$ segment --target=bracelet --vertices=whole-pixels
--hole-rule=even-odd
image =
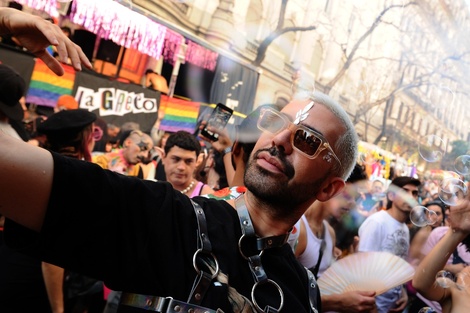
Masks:
[[[231,147],[228,147],[226,148],[221,152],[222,156],[223,156],[228,153],[231,153],[232,149]]]

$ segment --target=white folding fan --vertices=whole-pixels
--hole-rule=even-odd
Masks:
[[[338,294],[350,291],[375,291],[377,296],[392,288],[405,283],[413,278],[415,271],[411,265],[403,259],[388,252],[359,252],[347,256],[332,264],[321,276],[318,280],[318,284],[321,294],[325,295]]]

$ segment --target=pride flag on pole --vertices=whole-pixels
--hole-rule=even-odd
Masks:
[[[191,102],[189,101],[171,97],[171,98],[165,95],[161,95],[160,102],[160,109],[164,109],[165,115],[161,122],[160,129],[165,131],[174,132],[181,130],[186,131],[193,134],[196,128],[198,115],[199,114],[200,104],[199,102]]]
[[[73,89],[75,78],[75,70],[70,65],[63,64],[66,73],[62,76],[58,76],[48,68],[42,60],[38,58],[36,61],[31,78],[28,92],[26,96],[26,102],[44,106],[55,107],[58,98],[62,95],[71,95]]]

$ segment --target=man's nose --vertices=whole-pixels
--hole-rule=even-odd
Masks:
[[[282,151],[287,155],[291,154],[293,150],[293,145],[292,147],[291,141],[292,131],[288,128],[286,128],[281,131],[272,137],[272,142],[274,146],[281,148]]]

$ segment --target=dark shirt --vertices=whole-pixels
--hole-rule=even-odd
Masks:
[[[0,244],[0,312],[16,313],[35,312],[47,313],[52,311],[50,306],[42,273],[41,262],[39,258],[11,249],[4,244]],[[3,232],[0,232],[1,237]]]
[[[189,198],[174,189],[166,182],[154,182],[126,176],[102,169],[95,164],[63,157],[53,153],[55,163],[53,189],[41,233],[41,253],[46,261],[103,281],[110,289],[156,296],[169,296],[187,302],[196,274],[193,264],[193,255],[197,248],[197,225],[195,213]],[[247,261],[240,254],[238,244],[241,233],[239,218],[236,210],[224,201],[197,197],[193,199],[201,205],[206,215],[209,238],[212,244],[212,250],[220,265],[220,274],[212,283],[201,305],[213,309],[219,308],[225,312],[241,311],[240,307],[251,305],[251,292],[254,280]],[[296,259],[289,245],[285,244],[281,247],[265,250],[261,259],[268,278],[279,284],[284,294],[283,312],[309,312],[308,281],[305,269]],[[267,304],[278,308],[280,300],[278,290],[267,283],[265,287],[257,289],[256,300],[263,309]],[[5,232],[15,231],[14,235],[4,237],[8,244],[17,247],[25,242],[21,230],[6,225]]]

